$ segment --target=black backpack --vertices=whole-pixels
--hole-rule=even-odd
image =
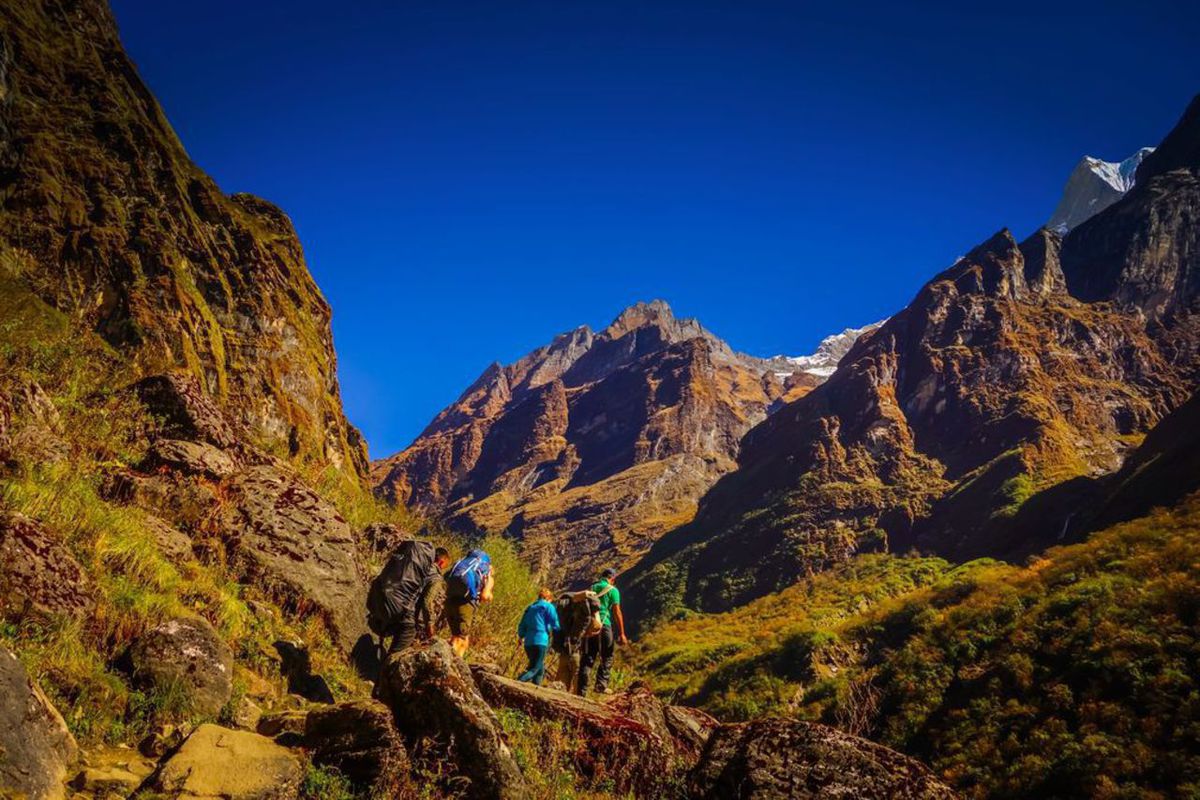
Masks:
[[[417,604],[427,586],[438,577],[434,544],[425,541],[407,540],[400,543],[393,552],[383,569],[370,586],[367,599],[368,625],[376,635],[383,636],[391,634],[394,623],[401,619],[414,617]]]

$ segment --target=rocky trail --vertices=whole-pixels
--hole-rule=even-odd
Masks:
[[[431,785],[449,796],[517,800],[533,796],[526,772],[507,740],[497,714],[517,714],[531,720],[553,722],[561,732],[562,757],[576,770],[584,786],[602,787],[615,796],[698,798],[852,797],[949,798],[957,796],[916,761],[869,742],[814,723],[778,720],[726,726],[695,710],[664,704],[642,685],[595,701],[511,680],[484,666],[467,667],[441,640],[391,656],[381,674],[378,699],[316,705],[293,698],[296,707],[222,725],[166,727],[146,737],[137,747],[102,747],[81,751],[59,717],[10,652],[0,651],[0,674],[5,690],[0,708],[0,746],[21,756],[19,769],[10,757],[0,769],[7,791],[47,798],[173,797],[200,800],[283,800],[300,797],[307,763],[337,771],[357,790],[375,797],[426,797]]]

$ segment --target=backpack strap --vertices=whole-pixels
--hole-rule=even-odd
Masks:
[[[610,592],[614,587],[612,584],[609,584],[603,591],[596,593],[597,599],[601,598]]]

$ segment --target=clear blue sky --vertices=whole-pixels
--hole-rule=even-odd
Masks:
[[[764,355],[809,351],[824,334],[884,317],[905,305],[925,280],[1003,225],[1024,236],[1048,217],[1069,170],[1084,153],[1115,160],[1162,137],[1200,86],[1200,12],[1194,3],[988,4],[830,3],[676,0],[345,2],[213,0],[202,3],[113,0],[125,43],[192,156],[227,191],[251,191],[280,205],[295,221],[313,272],[331,304],[345,406],[378,458],[401,448],[493,360],[509,361],[579,323],[602,326],[632,301],[661,297],[746,352]]]

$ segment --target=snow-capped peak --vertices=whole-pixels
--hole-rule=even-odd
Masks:
[[[1153,152],[1153,147],[1143,147],[1122,161],[1111,162],[1090,156],[1084,157],[1073,170],[1064,189],[1063,195],[1047,225],[1062,235],[1114,203],[1134,186],[1138,166],[1146,156]]]
[[[824,337],[813,354],[800,356],[777,356],[771,361],[786,362],[798,371],[822,378],[827,378],[832,375],[841,359],[861,336],[883,325],[886,320],[882,320],[860,328],[849,328],[839,333]]]

